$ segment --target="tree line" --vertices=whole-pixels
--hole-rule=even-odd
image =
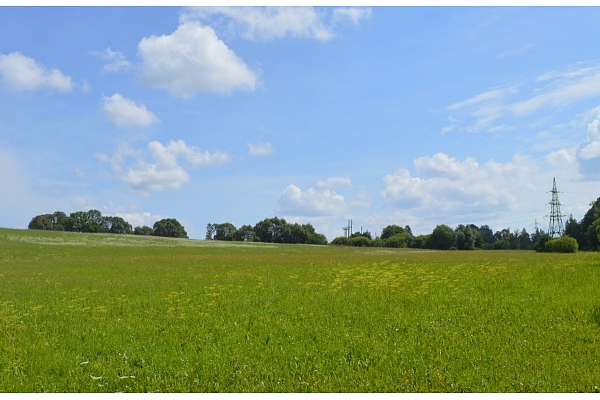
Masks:
[[[473,224],[465,225],[459,225],[454,229],[444,224],[436,226],[432,233],[418,236],[413,235],[410,226],[389,225],[384,228],[380,236],[373,238],[369,231],[353,233],[350,237],[342,236],[333,239],[332,244],[339,245],[428,249],[449,250],[453,249],[464,250],[482,249],[487,250],[526,250],[572,252],[578,249],[593,251],[600,250],[600,197],[590,204],[590,208],[579,222],[571,215],[566,222],[561,240],[552,238],[542,230],[537,228],[533,234],[529,234],[526,229],[511,231],[509,227],[495,232],[487,225],[477,226]]]
[[[518,230],[502,229],[495,232],[487,225],[459,225],[453,229],[444,224],[439,225],[429,234],[414,236],[410,226],[389,225],[384,228],[380,236],[374,238],[369,231],[353,233],[350,237],[341,236],[332,240],[331,244],[340,245],[451,250],[472,250],[476,249],[553,251],[600,250],[600,197],[590,204],[590,208],[579,222],[571,214],[565,224],[562,240],[554,239],[538,228],[530,235],[525,228]],[[99,210],[90,210],[86,212],[78,211],[67,216],[64,212],[58,211],[52,214],[44,214],[33,217],[28,227],[34,229],[78,232],[128,234],[188,238],[185,228],[175,219],[163,219],[155,223],[153,227],[139,226],[134,228],[121,217],[111,216],[103,216]],[[243,225],[238,228],[231,223],[208,223],[205,239],[210,240],[328,245],[325,235],[316,232],[314,227],[310,224],[287,223],[285,219],[274,217],[265,219],[253,225]]]
[[[243,225],[237,228],[230,222],[220,223],[209,223],[207,226],[205,240],[241,241],[274,243],[305,244],[325,245],[329,243],[324,235],[316,232],[314,227],[310,224],[287,223],[285,219],[275,217],[271,218],[266,218],[253,226],[249,225]]]
[[[157,236],[179,238],[189,238],[185,229],[176,219],[163,219],[154,223],[153,227],[145,226],[134,227],[122,218],[117,216],[104,216],[99,210],[90,210],[86,212],[80,211],[71,213],[68,217],[63,211],[57,211],[52,214],[43,214],[33,217],[28,226],[29,229],[74,232],[97,233],[129,234],[151,236]]]

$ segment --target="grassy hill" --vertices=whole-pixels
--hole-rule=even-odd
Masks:
[[[367,248],[220,242],[131,236],[0,229],[0,392],[508,392],[595,392],[600,386],[600,253],[550,254],[521,251],[438,252]]]

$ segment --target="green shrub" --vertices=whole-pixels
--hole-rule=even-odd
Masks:
[[[405,232],[401,233],[399,233],[389,237],[383,240],[383,247],[400,248],[404,248],[408,247],[409,237],[409,235]]]
[[[578,251],[578,244],[577,240],[568,236],[564,236],[559,238],[550,240],[545,244],[545,248],[547,252],[570,253],[574,253]]]
[[[341,236],[333,239],[331,243],[333,245],[347,245],[349,244],[349,240],[347,237]]]
[[[362,236],[358,236],[350,239],[351,243],[352,246],[361,247],[365,247],[372,246],[372,239],[371,241],[368,237]]]

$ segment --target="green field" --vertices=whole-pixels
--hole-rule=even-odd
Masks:
[[[600,253],[552,254],[527,251],[416,251],[393,249],[213,242],[120,235],[86,234],[0,229],[0,392],[595,392],[600,386]]]

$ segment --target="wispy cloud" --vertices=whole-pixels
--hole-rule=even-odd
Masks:
[[[530,43],[518,49],[510,50],[501,53],[496,56],[498,58],[504,58],[506,57],[518,55],[523,53],[533,48],[535,44],[531,43]]]
[[[249,154],[256,157],[265,156],[272,154],[274,151],[272,145],[268,142],[264,143],[256,144],[247,143],[248,148],[249,150]]]
[[[197,19],[203,23],[214,27],[220,34],[227,38],[239,37],[253,41],[268,41],[282,38],[287,36],[314,39],[326,41],[334,37],[335,33],[334,25],[346,21],[358,25],[361,20],[370,17],[372,11],[368,8],[335,8],[331,16],[327,10],[310,7],[198,7],[196,8],[188,8],[182,15],[182,21]]]

